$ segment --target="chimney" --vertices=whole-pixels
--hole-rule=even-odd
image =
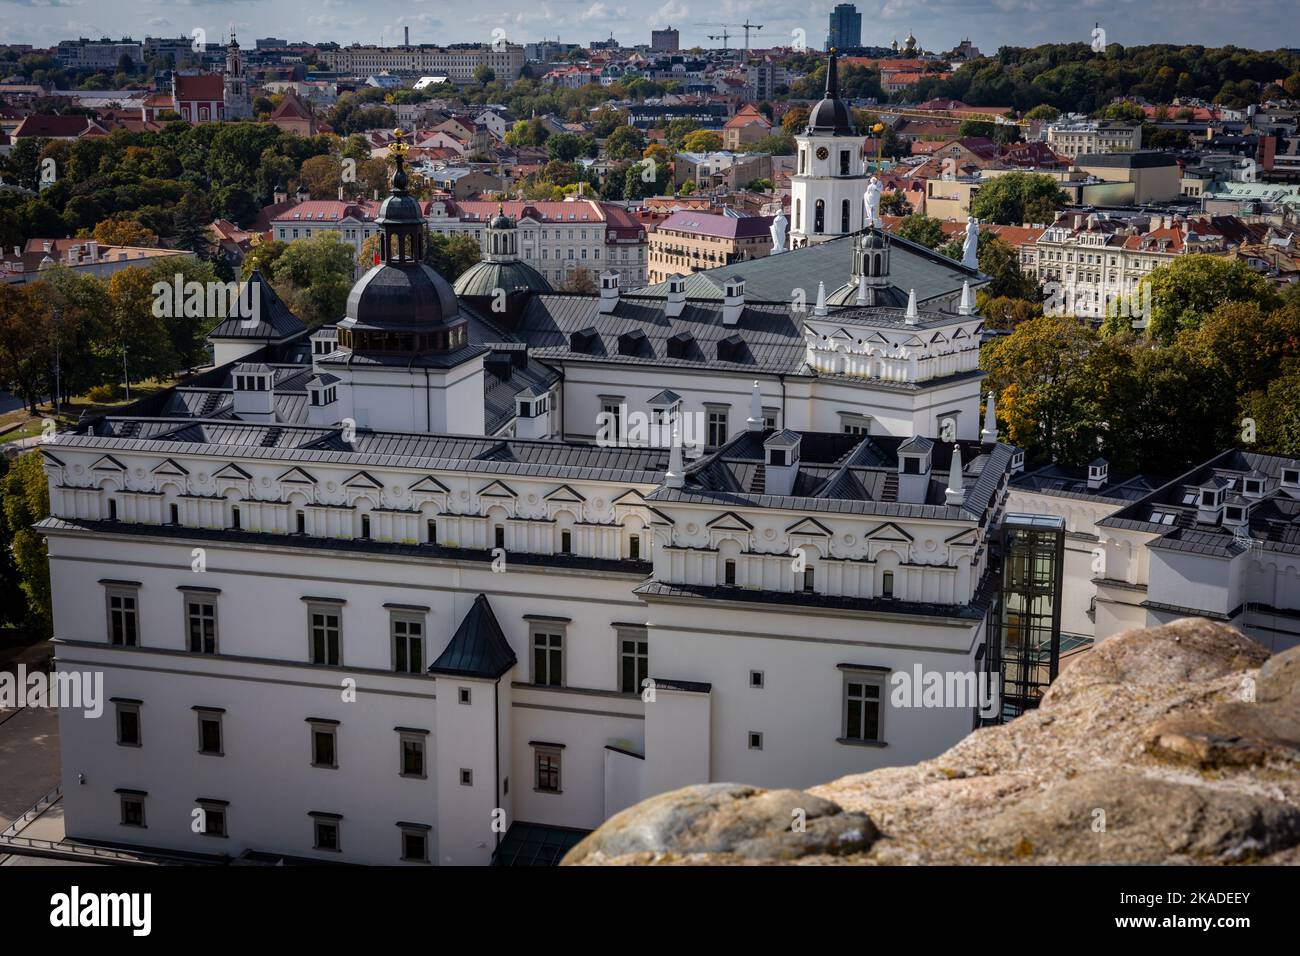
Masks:
[[[958,313],[963,316],[969,316],[975,314],[975,302],[969,286],[969,282],[964,280],[961,298],[958,309]]]
[[[685,284],[686,280],[683,276],[675,274],[669,277],[669,284],[664,313],[666,318],[675,318],[680,316],[685,308],[686,300]]]
[[[987,396],[983,427],[981,431],[981,439],[983,443],[988,444],[997,443],[997,427],[994,392],[990,390]]]
[[[408,47],[410,46],[409,33],[409,26],[404,26],[404,46]]]
[[[916,435],[898,447],[898,478],[897,501],[916,504],[926,503],[928,496],[932,459],[933,441]]]
[[[945,491],[945,504],[959,506],[964,505],[964,471],[959,444],[954,443],[952,459],[949,471],[948,485]]]
[[[759,380],[754,380],[750,398],[750,412],[749,417],[746,421],[747,430],[760,432],[764,430],[764,419],[762,407],[762,399]]]
[[[916,325],[918,320],[918,316],[915,289],[909,290],[909,298],[905,316],[905,324],[912,326]]]
[[[274,406],[273,373],[267,365],[248,363],[242,363],[235,366],[232,375],[234,386],[234,411],[236,416],[242,420],[256,422],[274,422]]]
[[[769,436],[764,442],[765,462],[765,489],[767,494],[778,495],[791,495],[797,475],[800,453],[801,435],[787,429]]]
[[[308,398],[307,421],[310,425],[326,426],[336,424],[340,418],[340,405],[337,398],[337,378],[332,375],[318,375],[313,376],[307,383]]]
[[[1087,487],[1093,491],[1099,490],[1108,480],[1108,460],[1099,457],[1088,464],[1088,470]]]
[[[684,468],[679,419],[674,419],[668,469],[665,475],[665,485],[670,488],[681,489],[684,484]]]
[[[735,326],[739,323],[745,302],[745,279],[733,277],[726,280],[724,290],[723,313],[723,326]]]
[[[610,271],[601,274],[601,281],[599,311],[603,314],[613,314],[619,302],[619,273]]]

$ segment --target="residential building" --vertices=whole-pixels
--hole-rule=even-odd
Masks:
[[[1080,154],[1074,157],[1074,169],[1102,181],[1133,184],[1134,195],[1132,202],[1138,205],[1176,200],[1181,195],[1181,174],[1179,165],[1173,156],[1159,151],[1132,151],[1120,153]]]
[[[771,134],[773,124],[751,103],[744,106],[722,126],[723,150],[738,151],[743,147],[758,141]]]
[[[649,237],[648,281],[652,284],[665,281],[672,275],[685,275],[739,261],[768,255],[773,247],[770,229],[773,219],[768,216],[740,216],[733,214],[716,214],[682,211],[673,214],[654,228]]]
[[[652,29],[651,34],[651,53],[672,53],[680,50],[680,42],[679,31],[670,26],[663,29]]]
[[[156,248],[103,245],[92,239],[49,239],[33,238],[27,240],[23,247],[13,247],[11,255],[0,250],[0,281],[15,284],[34,282],[42,278],[42,272],[56,266],[69,269],[80,274],[91,275],[104,279],[125,268],[154,266],[159,260],[187,258],[193,255],[187,251]]]
[[[1097,154],[1129,152],[1141,149],[1141,124],[1105,120],[1101,121],[1071,121],[1049,124],[1046,129],[1046,141],[1054,151],[1072,159],[1085,154]]]

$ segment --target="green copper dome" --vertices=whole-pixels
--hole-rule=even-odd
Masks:
[[[522,291],[548,293],[553,291],[547,280],[535,269],[525,263],[517,261],[500,262],[480,261],[461,274],[452,287],[457,295],[467,297],[493,297],[498,289],[504,290],[506,294]]]

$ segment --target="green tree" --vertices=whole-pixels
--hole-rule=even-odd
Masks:
[[[621,126],[612,133],[605,141],[604,148],[606,156],[612,160],[626,160],[633,161],[641,157],[646,145],[645,137],[642,131],[633,126]]]
[[[939,220],[928,217],[922,214],[911,214],[904,217],[896,229],[896,234],[901,237],[920,244],[932,249],[936,249],[948,240]]]
[[[1277,305],[1277,297],[1263,277],[1253,271],[1245,261],[1201,254],[1189,254],[1177,258],[1168,264],[1158,267],[1142,279],[1133,300],[1131,315],[1142,315],[1149,306],[1150,314],[1145,334],[1158,344],[1169,344],[1180,329],[1197,328],[1210,313],[1225,302],[1254,303],[1267,310]],[[1131,320],[1114,309],[1114,313],[1105,320],[1104,327],[1109,335],[1129,328]]]
[[[1250,393],[1242,398],[1242,414],[1256,422],[1257,450],[1293,458],[1300,458],[1300,359],[1293,358],[1288,360],[1281,375],[1273,380],[1264,388]]]
[[[449,281],[453,282],[465,271],[481,259],[481,248],[478,241],[472,236],[466,233],[458,233],[450,236],[425,231],[425,261]]]
[[[354,279],[353,247],[343,242],[338,232],[326,231],[309,238],[292,242],[274,262],[271,278],[276,289],[292,310],[306,323],[313,326],[342,317]]]
[[[977,250],[977,261],[981,272],[990,276],[992,280],[983,292],[992,297],[1036,301],[1040,298],[1038,284],[1033,278],[1025,275],[1020,268],[1018,250],[988,230],[981,230],[978,237]],[[953,259],[960,261],[964,250],[964,238],[951,240],[940,247],[939,251]]]
[[[720,150],[722,146],[722,137],[715,131],[701,129],[693,131],[685,136],[682,143],[683,149],[688,152],[708,153]]]
[[[892,190],[882,195],[879,209],[882,214],[896,216],[907,216],[912,214],[912,207],[902,192]]]
[[[43,535],[32,527],[50,514],[47,478],[43,466],[44,460],[41,451],[31,451],[21,456],[6,468],[0,478],[0,495],[3,501],[3,513],[0,517],[0,542],[12,557],[26,605],[23,623],[32,635],[47,639],[52,632],[51,597],[48,556]],[[5,615],[11,619],[17,616],[17,609],[10,608]]]
[[[549,137],[546,143],[547,153],[551,160],[568,163],[584,155],[586,151],[586,147],[583,141],[583,137],[572,133],[561,133]]]
[[[1012,172],[994,178],[984,183],[971,199],[971,214],[980,220],[1005,225],[1018,225],[1025,221],[1051,222],[1056,212],[1065,205],[1066,196],[1049,175]]]
[[[474,69],[472,74],[475,81],[484,87],[496,80],[496,74],[494,70],[485,64],[479,64]]]

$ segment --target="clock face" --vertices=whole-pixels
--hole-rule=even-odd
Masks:
[[[829,154],[828,149],[824,146],[817,148],[816,155],[817,159],[822,160],[826,160]]]

